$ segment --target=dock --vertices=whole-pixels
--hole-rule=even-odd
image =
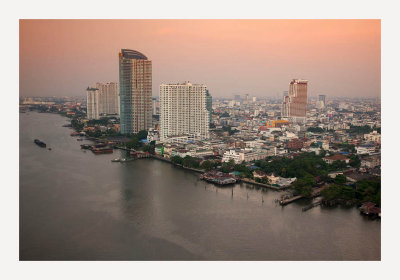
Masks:
[[[281,199],[279,202],[281,206],[284,206],[300,199],[304,197],[300,195],[299,195],[297,196],[296,196],[289,198],[286,199],[286,198]],[[321,192],[327,185],[324,185],[324,186],[313,190],[313,192],[310,198],[314,198],[319,196]]]
[[[300,199],[304,197],[300,195],[296,196],[291,197],[293,198],[283,199],[279,201],[279,202],[281,206],[284,206]]]
[[[302,208],[303,213],[304,212],[313,208],[322,204],[322,200],[318,200],[320,201],[317,201],[309,205]]]
[[[279,187],[273,186],[269,184],[265,184],[256,182],[248,179],[242,178],[241,182],[246,183],[262,187],[271,189],[276,190],[282,190],[290,187]]]

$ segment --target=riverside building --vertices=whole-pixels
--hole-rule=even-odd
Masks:
[[[166,142],[169,138],[173,138],[179,136],[192,135],[190,136],[196,135],[195,139],[203,140],[209,138],[209,112],[206,106],[206,93],[207,89],[206,85],[200,84],[192,84],[187,82],[180,84],[164,84],[160,85],[160,140]]]
[[[99,91],[99,111],[100,115],[119,115],[119,94],[118,83],[113,82],[105,83],[101,83],[97,82],[95,86]]]
[[[99,119],[99,114],[100,116],[99,109],[99,91],[97,88],[93,88],[89,87],[86,89],[87,99],[87,117],[89,120],[94,119]]]
[[[120,106],[120,128],[121,134],[135,134],[142,130],[148,130],[152,124],[152,62],[143,54],[134,50],[122,49],[119,56]]]
[[[307,94],[308,80],[293,79],[290,83],[288,96],[284,96],[284,100],[282,104],[281,115],[282,113],[282,118],[290,119],[296,122],[304,122],[306,119]]]

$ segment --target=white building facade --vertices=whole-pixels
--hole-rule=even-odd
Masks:
[[[119,90],[118,83],[114,82],[105,83],[101,83],[97,82],[95,86],[99,91],[99,111],[100,115],[119,115]]]
[[[275,152],[271,150],[254,150],[250,149],[238,150],[230,149],[232,150],[227,150],[223,155],[222,162],[228,162],[232,159],[237,164],[239,164],[243,162],[243,161],[247,162],[251,161],[264,159],[268,156],[272,156]]]
[[[87,117],[89,120],[94,119],[99,119],[100,114],[99,111],[99,90],[96,88],[92,88],[88,87],[86,90],[87,98]]]
[[[166,141],[171,137],[187,135],[197,135],[200,140],[209,139],[209,113],[206,107],[206,85],[200,84],[192,84],[187,82],[180,84],[164,84],[160,85],[160,141]]]

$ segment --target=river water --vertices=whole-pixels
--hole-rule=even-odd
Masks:
[[[119,157],[121,150],[107,155],[97,155],[80,149],[81,142],[70,136],[72,129],[61,126],[69,121],[61,115],[31,112],[20,115],[20,260],[381,260],[381,223],[361,216],[356,208],[329,208],[317,207],[305,212],[300,209],[309,202],[301,201],[282,207],[273,202],[281,193],[270,190],[265,191],[246,184],[239,184],[226,188],[220,188],[199,180],[199,174],[177,168],[167,163],[152,159],[144,159],[126,163],[112,163],[111,159]],[[32,142],[36,138],[44,141],[52,150],[42,149]]]

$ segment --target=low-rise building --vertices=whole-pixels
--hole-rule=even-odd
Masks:
[[[375,146],[373,145],[361,145],[357,147],[356,148],[357,154],[371,154],[375,152]]]
[[[349,163],[350,159],[345,156],[340,154],[336,154],[336,155],[324,157],[323,159],[326,163],[331,164],[336,161],[343,161],[347,164]]]
[[[379,142],[380,144],[381,140],[381,134],[380,134],[376,131],[374,131],[368,134],[364,134],[364,138],[366,141],[375,142]]]

